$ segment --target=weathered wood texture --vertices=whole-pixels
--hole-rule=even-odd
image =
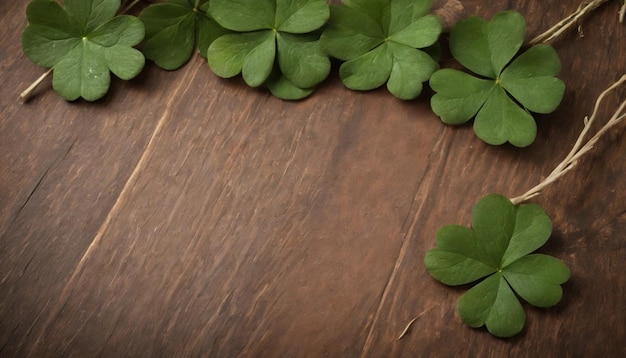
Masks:
[[[530,148],[490,147],[477,140],[469,127],[445,127],[429,110],[427,95],[410,103],[396,100],[383,90],[360,94],[344,89],[335,75],[310,98],[300,103],[286,103],[234,81],[218,80],[198,57],[180,71],[168,73],[149,65],[139,79],[126,84],[116,80],[109,95],[101,103],[66,103],[43,85],[32,102],[20,104],[16,94],[43,71],[22,56],[19,35],[25,24],[25,1],[0,3],[0,61],[2,81],[0,114],[0,357],[92,356],[139,357],[169,356],[258,357],[290,356],[377,357],[406,356],[626,356],[626,147],[622,126],[609,134],[575,170],[535,200],[554,218],[555,234],[543,251],[563,259],[573,272],[562,302],[552,309],[527,309],[527,326],[522,336],[507,340],[495,339],[485,331],[466,328],[453,309],[462,289],[449,289],[430,279],[421,263],[439,225],[468,223],[471,206],[483,195],[492,192],[516,196],[541,180],[568,151],[597,95],[626,71],[626,29],[616,22],[617,4],[606,5],[583,22],[584,38],[572,32],[555,44],[564,65],[561,77],[569,85],[564,102],[554,114],[540,117],[538,139]],[[468,13],[489,17],[499,10],[517,9],[528,17],[529,39],[579,7],[577,1],[473,1],[464,2]],[[420,315],[407,336],[399,341],[397,337],[409,320]],[[604,114],[624,95],[623,89],[609,102]]]

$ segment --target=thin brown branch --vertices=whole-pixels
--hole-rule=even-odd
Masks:
[[[466,11],[460,0],[434,0],[433,3],[432,12],[440,18],[443,24],[444,32],[449,32],[452,27],[460,20],[466,17]]]
[[[591,127],[598,115],[599,109],[606,96],[611,92],[626,83],[626,74],[600,94],[596,101],[593,112],[590,117],[585,117],[583,129],[580,134],[572,149],[562,162],[558,164],[548,177],[540,183],[523,194],[512,199],[511,202],[516,205],[526,201],[540,194],[545,188],[553,183],[575,167],[582,156],[589,152],[604,134],[623,120],[626,116],[626,100],[622,101],[613,115],[601,129],[590,139],[586,143],[584,141]]]

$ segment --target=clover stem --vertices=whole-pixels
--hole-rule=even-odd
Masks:
[[[599,111],[600,106],[607,95],[614,90],[626,83],[626,73],[620,79],[605,90],[600,94],[595,103],[593,111],[590,117],[585,117],[584,122],[584,126],[571,151],[542,182],[521,195],[511,199],[511,201],[515,206],[540,194],[544,188],[551,184],[575,167],[582,156],[590,151],[602,136],[609,130],[621,122],[622,119],[626,118],[626,100],[622,101],[613,115],[601,129],[590,139],[584,144],[584,140],[597,116]]]
[[[43,74],[36,80],[25,90],[20,94],[20,97],[24,102],[28,100],[32,94],[35,89],[53,72],[53,68],[51,68]]]
[[[603,4],[608,2],[608,0],[594,0],[587,3],[581,4],[577,11],[568,16],[546,31],[530,41],[531,46],[532,45],[543,43],[549,44],[576,24],[583,17]]]

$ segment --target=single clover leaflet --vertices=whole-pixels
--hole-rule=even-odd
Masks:
[[[401,99],[413,99],[421,93],[424,82],[428,80],[438,66],[431,56],[421,49],[427,48],[435,44],[442,30],[442,24],[438,17],[429,13],[432,6],[432,0],[345,0],[343,5],[331,6],[331,16],[328,27],[321,36],[322,47],[329,55],[344,61],[340,68],[340,76],[345,86],[354,90],[371,90],[386,84],[390,93]]]
[[[149,5],[138,17],[144,23],[146,31],[146,37],[143,48],[144,56],[153,61],[160,67],[167,70],[174,70],[182,66],[190,59],[194,49],[198,48],[202,56],[206,57],[208,46],[217,38],[228,32],[207,15],[207,11],[209,4],[207,0],[167,0],[167,2]]]
[[[437,280],[447,285],[463,285],[485,278],[461,297],[458,302],[457,309],[463,321],[471,327],[486,326],[490,333],[499,337],[509,337],[521,332],[525,322],[525,314],[516,294],[532,305],[539,307],[549,307],[555,305],[562,298],[562,289],[560,285],[566,282],[570,276],[569,269],[559,260],[545,254],[530,254],[545,244],[551,235],[552,227],[550,219],[538,205],[530,204],[515,206],[505,197],[494,193],[481,199],[472,209],[472,228],[452,225],[442,227],[437,234],[437,246],[426,253],[425,265],[429,273]]]
[[[60,96],[67,100],[75,100],[81,97],[88,101],[93,101],[105,96],[110,84],[110,71],[123,80],[129,80],[136,76],[143,68],[145,60],[143,54],[132,47],[141,42],[144,36],[144,26],[140,20],[132,16],[114,16],[120,5],[120,0],[65,0],[63,9],[55,0],[34,0],[27,6],[27,16],[29,24],[22,34],[22,48],[27,57],[40,66],[53,68],[53,87]]]
[[[330,61],[325,53],[319,48],[319,36],[316,32],[326,23],[330,15],[329,8],[325,0],[210,0],[209,13],[219,25],[234,32],[217,38],[209,47],[207,54],[209,66],[219,77],[230,78],[241,73],[244,80],[250,87],[257,87],[265,84],[275,96],[287,99],[299,99],[307,96],[313,91],[313,87],[324,80],[330,72]]]
[[[443,69],[434,73],[430,80],[430,85],[436,93],[431,100],[431,109],[447,124],[462,124],[474,117],[474,130],[477,136],[487,143],[497,145],[507,142],[519,147],[529,146],[536,137],[536,123],[529,111],[545,114],[554,111],[562,100],[565,88],[564,83],[556,77],[561,67],[559,58],[555,50],[549,45],[536,45],[514,59],[523,44],[526,28],[525,20],[522,15],[514,11],[507,11],[496,14],[489,23],[479,17],[472,17],[457,23],[451,31],[450,40],[451,54],[464,66],[481,77],[476,77],[463,72],[451,69]]]

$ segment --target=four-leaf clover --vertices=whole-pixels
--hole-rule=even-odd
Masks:
[[[27,16],[29,24],[22,34],[22,48],[27,57],[40,66],[53,68],[53,89],[66,100],[75,100],[81,97],[91,102],[105,96],[110,84],[110,71],[123,80],[134,78],[142,69],[145,61],[143,54],[132,47],[141,42],[144,36],[144,26],[140,20],[131,16],[114,16],[120,5],[120,0],[65,0],[63,9],[55,0],[34,0],[27,6]]]
[[[139,18],[144,23],[146,31],[146,38],[143,48],[143,52],[148,59],[152,60],[160,67],[167,70],[174,70],[185,64],[190,58],[196,46],[204,57],[211,42],[227,32],[208,16],[206,11],[209,5],[207,0],[167,0],[166,2],[151,5],[141,12]]]
[[[507,11],[495,15],[489,23],[478,17],[472,17],[456,24],[451,33],[450,40],[450,47],[452,54],[461,64],[482,77],[478,78],[463,72],[451,69],[443,69],[434,73],[430,80],[431,88],[437,92],[431,99],[432,110],[447,124],[462,124],[475,116],[474,129],[477,136],[489,144],[498,145],[507,142],[519,147],[529,146],[536,138],[536,124],[529,111],[540,113],[549,113],[555,110],[562,100],[565,87],[564,83],[555,77],[560,70],[560,62],[556,52],[550,45],[535,45],[511,62],[523,44],[526,26],[523,16],[516,11]]]
[[[438,17],[429,13],[432,6],[432,0],[345,0],[343,5],[333,6],[331,12],[331,19],[321,38],[322,46],[331,56],[347,62],[343,63],[340,68],[340,76],[345,86],[354,90],[369,90],[377,88],[386,83],[389,91],[395,96],[401,99],[413,99],[421,93],[423,85],[437,68],[437,64],[430,55],[420,49],[426,48],[436,43],[442,30],[442,24]]]
[[[209,14],[223,27],[234,32],[220,37],[210,45],[207,54],[209,66],[220,77],[229,78],[241,73],[245,82],[253,88],[265,84],[278,97],[289,99],[298,99],[306,96],[312,92],[312,88],[326,78],[330,71],[330,61],[325,53],[319,48],[319,37],[315,32],[326,23],[330,15],[329,7],[325,0],[210,0]]]
[[[509,337],[521,332],[525,322],[525,313],[515,293],[532,305],[539,307],[547,307],[555,305],[562,298],[562,289],[560,285],[566,282],[570,276],[569,269],[559,260],[545,254],[530,254],[545,244],[551,235],[552,227],[550,219],[538,205],[530,204],[515,206],[502,195],[492,194],[481,199],[472,209],[472,228],[452,225],[442,227],[437,234],[437,247],[427,252],[425,259],[425,264],[428,271],[436,280],[448,285],[462,285],[486,278],[460,297],[457,309],[463,321],[471,327],[479,327],[485,325],[492,334],[499,337]]]

